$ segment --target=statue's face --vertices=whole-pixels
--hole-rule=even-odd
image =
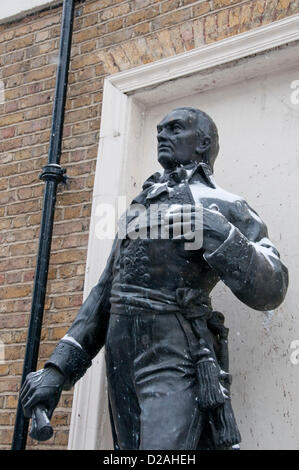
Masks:
[[[202,138],[198,129],[198,123],[195,115],[191,111],[180,109],[172,111],[164,117],[157,127],[158,151],[158,162],[166,169],[170,169],[182,164],[186,164],[190,162],[200,160],[201,149],[204,152]],[[206,150],[206,145],[204,145]]]

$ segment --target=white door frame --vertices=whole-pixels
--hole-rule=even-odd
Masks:
[[[84,292],[84,299],[96,283],[104,267],[112,244],[112,240],[100,240],[96,237],[95,230],[98,217],[97,208],[100,203],[111,203],[116,205],[119,197],[125,195],[132,196],[137,192],[141,182],[138,178],[138,161],[134,157],[142,139],[142,125],[145,108],[179,97],[250,78],[272,69],[291,66],[294,57],[298,56],[298,48],[295,42],[299,40],[299,14],[268,25],[181,54],[110,76],[105,79],[98,158],[94,186]],[[94,360],[92,366],[75,387],[69,439],[69,449],[112,449],[107,404],[104,358],[103,349]],[[288,45],[288,55],[282,46]]]

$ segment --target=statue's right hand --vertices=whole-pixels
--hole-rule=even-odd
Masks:
[[[48,419],[50,419],[57,404],[60,398],[61,393],[64,381],[65,381],[64,376],[59,370],[54,367],[47,367],[36,372],[32,372],[28,374],[21,389],[20,397],[24,412],[25,417],[30,418],[32,414],[32,410],[38,405],[44,405],[47,410]]]

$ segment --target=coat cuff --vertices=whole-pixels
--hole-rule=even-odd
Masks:
[[[232,225],[229,235],[225,241],[213,252],[209,254],[204,254],[204,257],[208,264],[216,271],[219,276],[234,292],[243,291],[245,286],[247,287],[254,287],[249,285],[251,283],[250,270],[252,260],[254,252],[254,247],[242,233],[237,228]]]
[[[80,347],[67,341],[61,340],[57,345],[49,360],[46,362],[45,367],[49,367],[50,366],[55,367],[64,375],[65,379],[63,389],[68,390],[85,374],[86,370],[90,367],[92,363],[90,358],[88,354]]]

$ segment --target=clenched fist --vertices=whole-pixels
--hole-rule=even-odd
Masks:
[[[219,212],[218,208],[205,208],[199,205],[175,205],[166,212],[164,219],[166,226],[172,234],[172,240],[189,240],[196,239],[201,241],[200,246],[193,247],[194,249],[203,248],[206,253],[209,254],[216,250],[227,238],[231,229],[231,225],[225,217]]]
[[[20,395],[25,417],[30,418],[32,414],[32,410],[38,405],[43,405],[46,409],[48,418],[50,419],[57,404],[60,398],[63,385],[65,380],[63,375],[59,370],[54,367],[48,367],[34,372],[29,373],[26,378],[21,390]]]

